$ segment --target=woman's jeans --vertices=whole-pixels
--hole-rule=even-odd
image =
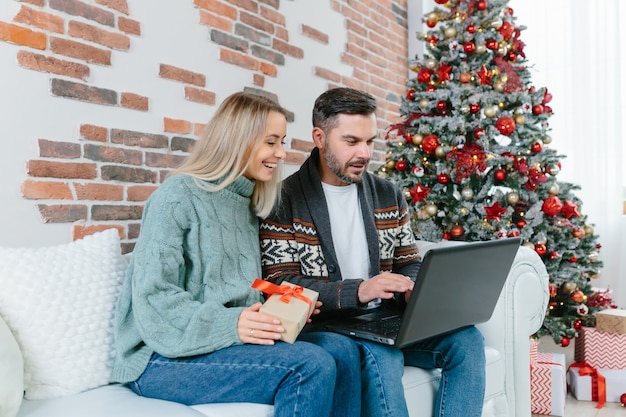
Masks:
[[[245,402],[273,404],[275,417],[325,417],[331,415],[335,417],[360,416],[360,373],[359,352],[352,340],[343,336],[330,333],[305,333],[293,344],[278,342],[272,346],[246,344],[229,347],[208,354],[185,358],[167,358],[155,353],[141,377],[130,385],[134,392],[142,396],[173,401],[189,405],[208,403]]]
[[[486,365],[484,351],[484,337],[474,326],[453,333],[431,338],[402,349],[384,345],[375,342],[357,341],[360,346],[364,363],[363,372],[363,405],[362,416],[367,417],[408,417],[408,412],[401,382],[405,364],[425,369],[440,368],[442,372],[433,412],[434,417],[480,417],[484,401]]]

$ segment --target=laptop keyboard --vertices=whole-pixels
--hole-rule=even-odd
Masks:
[[[383,335],[393,335],[397,334],[400,328],[401,324],[401,316],[394,316],[383,320],[371,322],[365,322],[359,323],[353,326],[356,329],[375,333]]]

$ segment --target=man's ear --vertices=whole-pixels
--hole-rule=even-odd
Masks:
[[[312,138],[314,143],[317,148],[322,149],[324,146],[325,139],[325,135],[324,131],[320,128],[318,127],[314,127],[312,131]]]

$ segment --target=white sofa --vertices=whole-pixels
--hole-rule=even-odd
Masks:
[[[70,272],[63,271],[61,281],[68,275],[81,274],[100,279],[93,268],[107,269],[114,264],[118,282],[127,261],[114,250],[103,250],[96,241],[106,235],[106,245],[119,248],[118,234],[107,231],[86,239],[91,248],[92,255],[85,255],[86,249],[76,249],[79,241],[43,250],[44,254],[34,254],[35,250],[25,249],[16,252],[0,247],[0,314],[12,332],[0,332],[0,417],[158,417],[208,416],[213,417],[273,417],[273,406],[246,403],[201,405],[190,407],[175,403],[139,397],[125,386],[94,381],[88,382],[96,387],[65,395],[62,391],[46,391],[49,387],[44,385],[40,395],[35,391],[30,395],[26,385],[26,398],[22,397],[24,380],[35,380],[37,371],[29,362],[37,360],[31,350],[37,350],[37,345],[26,349],[27,337],[16,327],[20,315],[6,307],[10,298],[2,298],[2,293],[15,292],[15,285],[32,286],[30,282],[15,284],[12,277],[6,278],[8,267],[15,276],[19,257],[26,258],[27,268],[44,270],[44,278],[57,273],[45,262],[68,263],[62,259],[67,252],[72,260],[83,255],[87,258],[81,266],[93,269],[87,273],[74,266]],[[529,338],[541,325],[548,302],[548,276],[543,264],[536,252],[521,246],[492,318],[479,326],[485,337],[487,361],[487,385],[483,417],[530,416]],[[406,367],[403,381],[411,417],[430,416],[438,381],[438,372]],[[89,362],[72,364],[56,380],[59,385],[73,379],[72,372],[77,368],[93,369],[92,374],[100,372]],[[19,325],[26,328],[36,321],[37,309],[34,303],[30,308],[31,320]],[[111,318],[113,298],[105,303],[105,322]],[[420,250],[423,253],[436,244],[419,242]],[[60,303],[52,293],[47,297],[44,285],[44,298]],[[14,348],[11,355],[11,346],[22,348],[23,358]],[[37,274],[20,272],[20,278]],[[7,334],[13,334],[16,340],[7,340]],[[80,384],[66,389],[81,390]],[[110,323],[103,326],[110,332]],[[104,340],[111,340],[108,332]],[[52,304],[47,310],[53,309],[57,306]],[[20,389],[20,398],[14,393]],[[21,372],[26,369],[26,376]]]

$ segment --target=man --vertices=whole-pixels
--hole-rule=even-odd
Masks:
[[[410,225],[408,206],[401,191],[392,184],[367,171],[377,133],[376,104],[372,95],[350,88],[338,88],[325,91],[314,104],[312,138],[316,147],[300,169],[283,181],[283,198],[278,207],[261,225],[263,277],[275,283],[287,281],[316,290],[322,303],[321,313],[313,318],[313,326],[339,314],[350,314],[388,302],[404,304],[411,290],[421,262]],[[367,341],[355,339],[361,352],[362,372],[362,416],[408,416],[401,379],[404,364],[430,369],[441,368],[442,374],[434,411],[435,416],[480,417],[484,399],[485,375],[484,339],[475,326],[452,334],[431,338],[403,349]]]

